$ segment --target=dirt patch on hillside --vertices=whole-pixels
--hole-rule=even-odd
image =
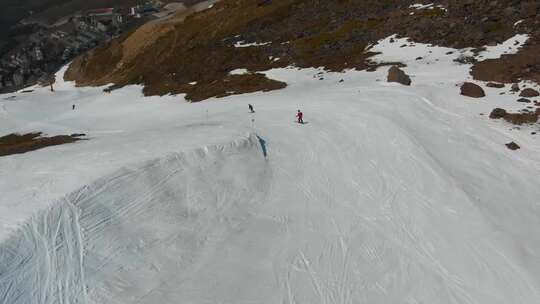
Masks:
[[[197,101],[215,96],[218,97],[256,91],[265,91],[283,88],[285,84],[268,79],[261,74],[233,77],[228,74],[231,70],[244,68],[254,71],[286,66],[290,63],[286,58],[270,57],[265,48],[255,47],[235,47],[233,42],[224,40],[229,37],[228,33],[236,31],[237,23],[250,21],[278,9],[281,5],[272,5],[272,8],[263,8],[253,16],[240,14],[239,10],[229,10],[216,4],[217,8],[167,21],[148,25],[133,34],[114,41],[110,45],[96,49],[90,53],[75,60],[65,75],[66,79],[76,81],[78,85],[104,85],[112,82],[118,85],[137,84],[144,84],[145,95],[160,95],[185,93],[188,100]],[[217,22],[221,25],[216,28]]]
[[[0,138],[0,156],[5,156],[15,154],[20,154],[44,148],[49,146],[53,146],[76,142],[83,139],[79,137],[85,136],[85,134],[62,135],[50,137],[43,137],[41,132],[34,132],[36,133],[18,134],[11,134],[1,137]]]
[[[529,39],[528,43],[516,54],[508,55],[504,55],[499,59],[491,59],[476,63],[471,70],[471,74],[475,79],[483,81],[493,81],[501,83],[516,83],[522,80],[531,80],[540,83],[540,37],[536,36]]]
[[[258,73],[239,75],[229,75],[223,78],[199,85],[195,83],[186,85],[176,88],[174,83],[163,82],[163,87],[159,86],[146,86],[143,92],[147,95],[159,95],[169,90],[178,93],[185,93],[187,100],[194,102],[200,101],[214,97],[220,98],[232,95],[242,94],[256,92],[260,91],[264,92],[281,89],[287,87],[286,83],[270,79],[263,74]]]

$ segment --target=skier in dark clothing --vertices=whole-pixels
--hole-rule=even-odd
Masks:
[[[251,113],[255,113],[253,106],[250,104],[248,104],[249,109]]]
[[[304,123],[303,118],[303,114],[299,109],[296,116],[297,117],[297,121],[298,123],[302,124]]]

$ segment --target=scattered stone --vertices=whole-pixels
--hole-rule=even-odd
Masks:
[[[417,57],[416,60],[422,60],[424,58],[422,57]]]
[[[478,98],[485,97],[485,93],[483,89],[479,86],[473,83],[467,82],[465,82],[461,87],[461,95],[462,95],[474,98]]]
[[[540,93],[537,91],[531,88],[527,88],[522,91],[521,90],[520,96],[523,97],[535,97],[540,96]]]
[[[409,76],[402,70],[396,66],[393,66],[389,69],[387,81],[390,82],[395,82],[408,86],[410,86],[412,81],[411,80]]]
[[[514,92],[519,92],[520,90],[519,84],[515,83],[511,86],[511,91]]]
[[[489,118],[494,119],[498,119],[503,118],[507,115],[507,111],[501,108],[495,108],[491,113],[489,117]]]
[[[477,60],[474,56],[470,56],[460,55],[458,58],[454,59],[454,61],[463,64],[473,64],[477,62]]]
[[[517,102],[524,103],[531,103],[531,100],[530,100],[526,98],[521,98],[517,100]]]
[[[344,81],[344,79],[342,79],[338,82],[341,83],[345,82]]]
[[[506,144],[506,147],[509,149],[514,151],[520,149],[520,146],[514,142],[509,142],[511,143]]]
[[[504,88],[505,86],[505,85],[501,83],[489,82],[485,85],[488,87],[493,88]]]

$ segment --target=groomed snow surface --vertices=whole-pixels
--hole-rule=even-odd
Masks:
[[[506,89],[485,89],[489,97],[479,100],[459,96],[459,84],[468,79],[468,66],[454,63],[461,51],[415,44],[400,48],[403,42],[386,39],[373,47],[377,61],[403,61],[414,83],[411,87],[385,83],[387,67],[374,72],[322,73],[315,69],[284,69],[268,71],[268,77],[289,83],[285,90],[236,96],[189,105],[178,96],[144,98],[136,86],[105,93],[99,88],[77,88],[60,80],[54,93],[45,88],[34,88],[34,92],[0,96],[0,133],[43,131],[49,135],[87,132],[89,140],[0,158],[0,304],[96,303],[370,303],[477,303],[481,304],[540,303],[540,212],[539,208],[540,144],[527,127],[515,131],[503,122],[478,115],[504,104],[509,110],[516,101],[498,93]],[[296,109],[304,110],[306,125],[293,123]],[[523,148],[512,152],[503,145],[513,140]],[[256,114],[248,113],[247,103],[254,104]]]

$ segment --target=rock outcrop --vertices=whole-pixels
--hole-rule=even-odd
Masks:
[[[514,151],[520,149],[520,146],[514,142],[509,142],[511,143],[507,143],[506,146],[509,149]]]
[[[495,108],[490,114],[489,118],[494,119],[498,119],[503,118],[507,115],[507,111],[501,108]]]
[[[403,85],[410,86],[412,82],[409,76],[402,70],[396,66],[393,66],[389,69],[388,74],[387,81],[390,82],[395,82],[399,83]]]
[[[503,119],[513,124],[519,125],[528,124],[532,124],[537,122],[540,116],[540,107],[535,112],[517,113],[509,113],[505,110],[500,108],[495,108],[491,113],[489,117],[492,119]]]
[[[526,98],[536,97],[540,96],[540,93],[534,89],[530,88],[525,88],[527,89],[522,90],[520,94],[520,97],[528,97]]]
[[[461,87],[461,95],[462,95],[474,98],[478,98],[485,97],[485,93],[483,89],[479,86],[473,83],[467,82],[465,82]]]

